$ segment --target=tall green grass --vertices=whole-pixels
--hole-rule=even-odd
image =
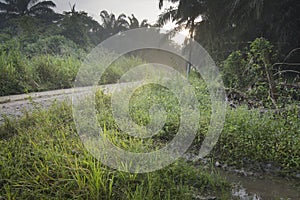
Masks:
[[[61,36],[53,36],[44,38],[40,37],[36,38],[34,36],[30,37],[20,37],[3,40],[0,45],[0,96],[46,90],[58,89],[71,87],[76,76],[79,67],[81,63],[81,59],[85,56],[85,52],[70,41]]]
[[[30,87],[29,83],[31,78],[30,75],[31,74],[30,69],[26,66],[28,65],[27,61],[29,60],[23,58],[20,52],[19,51],[15,51],[5,52],[5,51],[0,53],[0,96],[8,94],[19,93],[20,93],[27,90],[26,89]]]
[[[13,94],[28,93],[26,92],[49,90],[56,89],[69,88],[72,86],[81,63],[77,58],[71,57],[64,57],[45,55],[41,55],[30,59],[24,56],[20,51],[16,50],[7,52],[4,51],[0,53],[0,96],[3,96]]]
[[[285,176],[294,176],[300,173],[300,129],[299,106],[296,104],[292,104],[288,107],[281,110],[271,110],[249,109],[243,106],[233,109],[228,108],[226,119],[222,133],[219,138],[218,142],[210,156],[225,164],[233,166],[237,168],[246,168],[257,171],[262,172],[269,170],[273,173]],[[132,119],[138,124],[145,125],[150,121],[149,111],[150,107],[159,103],[165,108],[167,116],[165,124],[159,133],[153,139],[152,143],[163,145],[170,141],[177,133],[180,122],[180,106],[175,96],[171,95],[167,89],[155,85],[151,85],[135,91],[130,101],[131,105],[130,110]],[[199,126],[196,137],[190,149],[193,152],[198,153],[204,139],[208,132],[208,128],[210,124],[211,110],[211,106],[210,97],[204,82],[194,74],[190,78],[190,82],[194,88],[196,96],[199,102],[200,117]],[[98,102],[98,107],[105,108],[103,112],[100,112],[98,117],[102,123],[106,123],[106,127],[113,130],[118,128],[113,118],[110,107],[111,101],[109,97],[99,95],[103,101]]]
[[[221,199],[230,199],[230,186],[215,173],[213,169],[205,171],[202,166],[195,166],[182,160],[177,161],[169,167],[147,174],[134,174],[117,171],[107,167],[90,155],[84,147],[76,132],[76,128],[72,116],[71,106],[65,103],[61,104],[56,103],[48,110],[36,110],[31,114],[25,112],[23,118],[17,122],[7,119],[5,123],[0,129],[0,196],[6,199],[161,199],[192,199],[196,196],[202,197],[211,195]],[[271,163],[275,166],[279,166],[281,175],[287,175],[299,173],[300,153],[300,123],[298,106],[283,111],[273,112],[262,112],[258,110],[249,110],[244,107],[228,110],[226,123],[222,134],[211,156],[229,165],[240,167],[246,167],[254,163],[262,164]],[[112,114],[111,97],[100,91],[96,93],[96,105],[99,123],[110,140],[119,147],[133,152],[152,151],[165,145],[176,133],[179,123],[180,107],[177,100],[164,88],[150,85],[134,93],[130,103],[130,113],[133,119],[139,124],[144,125],[149,122],[149,106],[160,102],[168,113],[166,123],[159,135],[148,140],[134,139],[118,128]],[[197,150],[207,133],[211,113],[209,95],[204,82],[195,75],[191,75],[190,81],[195,90],[196,98],[198,99],[201,113],[197,134],[192,151]],[[38,63],[47,63],[46,68],[55,68],[53,63],[63,66],[66,60],[60,61],[44,56],[34,62],[37,68]],[[65,74],[72,74],[72,71],[65,70]]]
[[[1,128],[0,173],[0,196],[6,199],[150,199],[192,199],[196,196],[206,196],[211,195],[228,200],[230,193],[229,185],[216,175],[209,172],[205,172],[201,167],[194,167],[181,160],[179,160],[170,166],[166,168],[147,174],[135,174],[122,172],[111,169],[103,165],[86,151],[77,134],[72,118],[71,107],[65,103],[61,104],[54,104],[48,111],[42,110],[37,110],[30,114],[25,114],[23,118],[17,122],[8,122]],[[131,140],[130,146],[135,146],[135,141]]]
[[[265,112],[258,110],[250,110],[245,107],[241,107],[232,110],[228,110],[225,126],[223,132],[215,149],[214,155],[219,159],[230,165],[258,170],[265,170],[267,164],[273,168],[277,169],[277,173],[284,175],[297,175],[300,171],[300,126],[299,109],[298,105],[291,105],[289,108],[279,111],[272,110]]]
[[[72,87],[79,68],[81,64],[80,60],[76,58],[72,57],[67,57],[63,58],[56,56],[42,55],[34,58],[30,60],[32,71],[33,80],[38,84],[38,90],[48,90],[68,88]]]
[[[74,84],[79,68],[82,67],[82,71],[88,75],[78,77],[78,82],[82,82],[82,86],[92,85],[95,84],[92,80],[90,76],[95,75],[105,67],[107,68],[101,77],[94,77],[99,80],[99,84],[107,84],[116,83],[124,73],[136,66],[143,64],[141,59],[134,57],[123,57],[118,59],[109,66],[102,66],[101,61],[91,68],[81,65],[84,58],[84,53],[73,53],[67,52],[59,54],[60,48],[56,48],[50,45],[48,40],[58,43],[60,38],[54,37],[44,41],[42,40],[27,46],[22,47],[19,42],[13,40],[4,45],[0,45],[0,96],[40,91],[53,90],[58,89],[71,88]],[[44,48],[38,45],[38,44],[42,45],[41,42],[45,42],[46,50],[41,49],[39,54],[37,49]],[[34,52],[29,55],[31,45]],[[24,50],[21,49],[26,47],[30,49]]]

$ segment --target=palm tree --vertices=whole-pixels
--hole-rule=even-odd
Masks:
[[[101,24],[105,31],[106,38],[107,37],[108,37],[123,31],[128,30],[130,25],[126,19],[126,15],[124,14],[119,15],[117,19],[116,18],[114,14],[110,14],[105,10],[104,10],[100,12],[100,16],[102,20],[103,23]]]
[[[51,1],[27,0],[0,0],[0,29],[4,29],[9,30],[10,34],[15,35],[25,34],[31,37],[33,32],[36,33],[40,32],[44,33],[51,29],[50,33],[54,30],[52,27],[54,21],[57,21],[59,18],[59,14],[55,13],[53,9],[56,5]]]
[[[229,16],[231,21],[233,21],[236,25],[236,33],[234,34],[239,34],[239,37],[252,40],[256,37],[261,36],[267,38],[274,43],[279,43],[278,49],[287,48],[287,51],[289,51],[293,48],[299,47],[300,43],[300,15],[299,11],[300,7],[300,4],[298,0],[289,0],[285,1],[275,0],[252,0],[246,1],[232,0],[231,7],[230,15]]]
[[[219,58],[222,59],[228,55],[231,51],[245,47],[248,42],[253,40],[258,37],[264,37],[274,43],[278,44],[278,49],[285,53],[300,45],[300,11],[300,5],[299,0],[288,0],[284,1],[278,0],[251,0],[247,1],[237,0],[217,0],[213,1],[209,0],[166,0],[170,2],[177,3],[176,7],[171,7],[164,12],[160,17],[158,23],[163,24],[170,20],[177,22],[179,28],[183,26],[189,28],[192,32],[194,29],[194,38],[208,49],[212,53],[216,51],[220,52],[220,48],[227,51],[222,53]],[[195,22],[195,18],[199,17],[203,18],[201,22]],[[164,0],[159,0],[160,9],[163,6]]]
[[[28,0],[27,0],[2,0],[5,2],[0,2],[0,11],[1,11],[9,15],[16,16],[35,16],[47,14],[51,13],[55,13],[54,12],[53,8],[56,7],[55,3],[51,1]]]
[[[169,36],[172,37],[178,32],[182,30],[183,29],[189,29],[189,39],[185,41],[185,44],[184,51],[188,53],[189,57],[191,57],[192,51],[191,41],[194,37],[195,30],[196,24],[196,20],[201,14],[201,9],[202,3],[196,0],[192,0],[188,1],[184,0],[169,0],[170,2],[175,3],[179,3],[177,8],[172,7],[172,6],[160,15],[158,20],[158,24],[162,26],[169,22],[170,21],[176,22],[176,26],[177,25],[174,29],[169,32]],[[192,66],[190,62],[186,63],[187,76],[189,76],[190,71]],[[160,0],[159,5],[161,9],[163,5],[163,0]]]
[[[143,27],[149,27],[150,25],[146,19],[141,22],[140,24],[138,20],[132,13],[132,17],[128,17],[130,23],[129,26],[130,29],[138,28]]]
[[[83,47],[86,47],[90,41],[88,40],[92,39],[93,44],[98,44],[102,38],[101,39],[101,35],[103,31],[103,27],[99,25],[99,23],[90,17],[86,12],[82,11],[78,11],[75,9],[76,5],[71,6],[70,4],[71,10],[67,12],[64,12],[64,14],[63,18],[60,23],[60,27],[62,28],[62,34],[66,37],[70,39]]]
[[[167,0],[170,2],[174,3],[178,3],[178,4],[177,8],[172,6],[164,11],[159,17],[158,22],[159,25],[163,25],[169,22],[170,21],[176,22],[178,26],[173,30],[178,31],[179,31],[184,28],[189,29],[190,31],[190,37],[193,38],[194,36],[194,32],[196,25],[196,19],[200,16],[201,16],[203,9],[203,5],[202,1],[194,0]],[[163,4],[163,0],[159,0],[159,7],[162,8]]]

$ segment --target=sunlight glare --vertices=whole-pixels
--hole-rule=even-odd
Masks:
[[[183,44],[186,39],[189,38],[189,29],[185,29],[181,30],[179,33],[178,32],[172,40],[176,41],[179,44]],[[169,31],[173,29],[177,26],[175,22],[169,22],[163,26],[163,29],[167,31]]]
[[[184,29],[179,32],[179,33],[186,37],[190,37],[190,30],[188,29]]]

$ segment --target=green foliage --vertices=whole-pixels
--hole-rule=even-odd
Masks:
[[[1,45],[11,39],[11,36],[9,34],[5,33],[0,33],[0,37]]]
[[[2,197],[15,199],[16,198],[29,199],[33,198],[44,199],[153,199],[193,199],[196,195],[203,196],[213,195],[224,199],[228,199],[230,195],[230,186],[216,175],[204,171],[201,167],[197,168],[190,165],[180,160],[168,167],[148,174],[133,174],[110,169],[94,158],[87,152],[75,131],[75,127],[72,117],[72,111],[70,106],[65,103],[61,105],[54,104],[49,111],[37,110],[30,115],[26,115],[18,122],[11,122],[9,126],[12,131],[13,126],[16,131],[15,135],[10,135],[4,139],[0,139],[1,148],[0,155],[0,192]],[[136,140],[127,141],[123,141],[128,143],[129,146],[139,145]],[[118,131],[113,129],[113,132],[105,132],[110,135],[112,140],[115,138],[113,133]]]
[[[0,10],[3,11],[9,15],[14,16],[38,16],[45,15],[49,13],[54,13],[53,9],[56,5],[51,1],[44,1],[40,2],[40,0],[25,0],[27,1],[21,0],[13,0],[15,1],[9,0],[4,0],[4,3],[3,0],[0,4]]]
[[[227,87],[232,88],[245,88],[251,79],[251,77],[247,76],[244,75],[245,68],[247,67],[247,61],[245,60],[243,55],[241,51],[238,51],[231,53],[227,59],[224,62],[222,66],[223,78],[224,83]]]
[[[89,42],[88,33],[92,28],[92,26],[95,22],[92,18],[87,16],[87,13],[86,13],[82,11],[79,12],[75,10],[75,5],[74,5],[71,10],[70,12],[66,12],[64,13],[65,15],[63,19],[60,23],[62,28],[62,35],[71,40],[77,44],[85,48],[89,46]]]
[[[137,89],[130,98],[129,107],[129,112],[133,121],[140,126],[145,126],[151,122],[151,120],[155,120],[159,122],[165,121],[164,125],[157,135],[153,136],[153,142],[158,141],[165,143],[171,140],[177,133],[180,126],[180,118],[183,112],[189,112],[188,108],[183,109],[175,95],[166,88],[155,84],[150,84]],[[195,96],[199,103],[200,117],[199,125],[194,145],[199,146],[207,132],[210,121],[210,117],[211,111],[210,107],[211,105],[209,92],[204,81],[198,77],[196,73],[193,72],[190,77],[189,81],[194,90]],[[119,130],[112,113],[111,102],[111,97],[103,94],[103,92],[97,93],[97,99],[96,104],[98,108],[102,108],[98,112],[98,117],[100,125],[108,130]],[[159,105],[165,112],[164,118],[156,113],[149,113],[152,107]],[[179,88],[180,82],[176,82],[176,79],[171,81]],[[192,127],[184,127],[187,132]],[[121,137],[124,135],[122,131],[120,132]],[[121,106],[119,109],[126,109]]]
[[[204,46],[213,56],[215,60],[222,61],[224,57],[227,57],[229,52],[245,47],[245,42],[253,40],[258,37],[263,37],[277,44],[276,47],[283,55],[295,48],[299,47],[300,42],[299,37],[300,24],[298,20],[300,16],[298,11],[300,7],[298,0],[291,0],[285,1],[275,0],[271,1],[267,0],[251,0],[247,1],[225,0],[216,2],[208,0],[188,0],[165,0],[174,4],[169,7],[159,16],[158,24],[162,25],[170,21],[176,21],[179,28],[186,27],[192,30],[196,40]],[[161,9],[165,1],[163,0],[157,0]]]
[[[39,90],[50,90],[57,89],[68,88],[72,87],[79,68],[81,63],[78,59],[71,57],[62,58],[53,56],[39,56],[35,57],[31,60],[32,68],[35,77],[33,77],[36,82],[39,86]]]
[[[227,118],[223,132],[215,149],[214,153],[215,157],[230,165],[251,169],[257,171],[261,171],[268,164],[272,164],[273,167],[278,168],[276,172],[283,175],[287,174],[291,175],[299,173],[300,169],[300,123],[298,107],[295,105],[285,110],[275,112],[273,111],[268,111],[263,113],[258,110],[249,110],[243,107],[239,107],[237,110],[228,110]]]
[[[130,56],[132,57],[122,57],[116,60],[107,68],[103,74],[99,83],[100,84],[109,84],[116,83],[122,76],[123,75],[131,69],[133,69],[133,68],[141,65],[145,63],[140,59],[141,58]]]
[[[34,43],[27,42],[25,46],[24,44],[23,50],[24,54],[29,55],[27,56],[33,57],[39,55],[49,55],[68,56],[72,56],[77,57],[80,59],[85,55],[84,51],[77,45],[73,42],[60,35],[53,35],[55,36],[50,36],[45,38],[41,37],[37,39]]]
[[[253,58],[254,59],[258,62],[263,62],[263,59],[268,56],[274,56],[274,46],[267,40],[263,38],[256,38],[250,45],[250,53]]]
[[[26,59],[21,55],[20,51],[17,50],[13,51],[8,51],[10,52],[2,51],[0,54],[0,96],[9,94],[22,93],[27,90],[29,86],[28,83],[30,80],[30,69],[26,68],[28,64]]]
[[[4,21],[0,30],[1,33],[9,34],[11,38],[12,37],[24,38],[37,38],[41,36],[46,37],[57,33],[58,28],[57,25],[53,24],[52,21],[50,22],[41,18],[34,17],[30,16],[21,16],[17,17],[9,18]]]
[[[222,67],[223,77],[224,83],[227,87],[234,88],[241,90],[246,90],[250,88],[254,83],[261,81],[265,81],[266,77],[265,72],[263,60],[267,57],[269,57],[270,61],[273,61],[275,56],[274,52],[273,47],[270,42],[262,38],[258,38],[250,44],[250,47],[245,49],[245,52],[237,51],[230,54],[227,59],[223,62]]]
[[[275,62],[277,58],[277,55],[272,44],[264,38],[258,38],[252,42],[249,47],[245,49],[245,52],[238,51],[231,53],[227,59],[223,62],[221,68],[223,76],[224,84],[228,88],[229,92],[235,91],[236,92],[245,99],[249,100],[262,101],[259,103],[265,106],[269,106],[277,100],[281,94],[279,90],[275,87],[279,85],[281,80],[276,80],[274,77],[275,71],[271,63]]]
[[[72,41],[60,35],[46,36],[35,34],[28,36],[24,35],[19,37],[12,37],[8,34],[3,33],[0,36],[2,38],[0,45],[0,52],[20,51],[21,54],[29,58],[41,55],[49,55],[65,57],[66,56],[71,56],[76,57],[81,60],[86,54],[86,52]]]
[[[83,11],[77,11],[75,8],[75,4],[72,6],[70,11],[65,11],[61,14],[55,13],[53,9],[56,5],[51,1],[27,1],[17,0],[15,1],[8,1],[0,2],[0,34],[7,34],[11,37],[26,38],[30,38],[32,41],[24,40],[30,43],[42,43],[42,47],[46,43],[49,47],[49,39],[46,38],[52,36],[53,45],[57,44],[55,40],[55,37],[63,36],[77,45],[79,48],[87,50],[97,45],[105,39],[120,32],[128,30],[131,28],[146,27],[150,26],[147,22],[147,20],[143,20],[140,25],[138,20],[132,14],[132,18],[122,14],[116,18],[114,14],[110,14],[106,11],[99,12],[103,23],[100,24],[85,12]],[[50,48],[50,54],[53,49],[55,54],[57,49]],[[34,46],[34,51],[39,49],[38,47]],[[43,48],[42,53],[48,49]],[[56,38],[56,40],[61,40],[61,38]],[[27,48],[31,48],[30,44]],[[72,43],[71,46],[75,46]],[[45,39],[48,41],[43,41]]]
[[[65,56],[60,57],[54,54],[42,55],[42,51],[38,54],[38,49],[30,48],[31,52],[35,51],[38,55],[32,58],[30,58],[25,54],[30,50],[22,46],[20,40],[16,39],[12,39],[0,45],[0,84],[1,88],[0,93],[1,96],[12,94],[17,94],[35,91],[56,89],[65,88],[70,88],[73,84],[78,70],[81,63],[79,59],[80,50],[77,50],[78,52],[69,55],[65,52]],[[60,41],[65,38],[54,37],[47,39],[51,40]],[[32,46],[38,48],[38,44],[32,44]],[[55,47],[50,45],[48,48],[50,49]],[[60,49],[56,47],[57,49],[51,49],[54,51]],[[76,50],[69,50],[75,52],[75,51]]]
[[[79,68],[81,65],[81,61],[86,54],[83,50],[79,48],[76,44],[62,36],[51,36],[44,38],[14,38],[0,44],[1,66],[0,65],[1,77],[0,83],[1,85],[1,96],[12,94],[17,94],[26,92],[57,89],[68,88],[72,87]],[[125,72],[144,63],[141,59],[134,57],[123,57],[113,62],[102,75],[99,79],[99,84],[107,84],[116,83]],[[89,66],[83,69],[83,73],[95,75],[95,72],[100,72],[105,66],[98,62],[97,66]],[[83,86],[92,85],[90,76],[85,80],[78,79],[78,82],[83,82]],[[107,56],[112,56],[111,53],[102,52]]]

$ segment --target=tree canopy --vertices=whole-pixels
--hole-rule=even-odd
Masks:
[[[166,9],[157,21],[162,25],[166,23],[170,20],[177,22],[178,25],[184,25],[188,28],[195,30],[195,39],[200,42],[213,53],[216,52],[226,55],[233,50],[235,50],[247,45],[249,41],[253,41],[256,37],[262,37],[266,38],[275,44],[282,53],[286,54],[293,49],[300,45],[300,12],[296,12],[300,10],[300,4],[298,0],[251,0],[247,1],[233,0],[214,0],[216,1],[207,0],[159,0],[159,7],[162,8],[164,1],[168,1],[176,4]],[[196,22],[195,20],[200,17],[202,21]],[[227,52],[223,52],[219,49],[226,49]]]
[[[8,14],[13,15],[21,16],[28,15],[36,16],[37,15],[43,15],[47,13],[54,13],[53,7],[54,9],[56,6],[55,2],[50,1],[30,0],[4,0],[4,2],[0,2],[0,10],[3,11]]]
[[[100,11],[99,14],[101,18],[100,22],[95,20],[85,12],[76,10],[76,5],[70,5],[70,11],[65,11],[61,14],[57,13],[53,10],[56,6],[54,2],[50,1],[30,0],[4,0],[0,2],[0,26],[1,30],[0,33],[9,35],[12,37],[17,36],[28,37],[31,41],[37,34],[39,38],[43,34],[44,37],[56,35],[61,35],[74,42],[84,48],[90,47],[98,44],[105,39],[115,34],[129,29],[150,26],[147,22],[147,20],[139,21],[134,15],[128,16],[124,14],[117,16],[105,10]]]

